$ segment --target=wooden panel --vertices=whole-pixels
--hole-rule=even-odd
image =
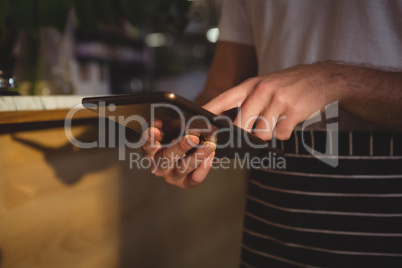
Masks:
[[[238,267],[245,189],[244,170],[213,170],[203,184],[191,190],[182,190],[166,184],[159,178],[155,178],[146,170],[130,169],[129,161],[118,161],[116,149],[105,149],[79,150],[68,143],[62,128],[35,131],[28,131],[0,135],[0,268],[19,267],[204,267]],[[78,126],[73,128],[73,134],[83,140],[92,141],[99,135],[95,126]],[[127,153],[138,153],[134,150]]]
[[[35,122],[51,121],[58,120],[64,120],[69,112],[71,110],[65,109],[58,110],[38,111],[20,111],[4,112],[0,112],[0,124],[20,123]],[[73,117],[74,119],[91,118],[96,118],[98,115],[88,110],[82,109],[75,112]]]
[[[96,114],[85,109],[80,105],[81,101],[84,96],[66,95],[61,95],[59,96],[0,96],[0,124],[9,124],[33,122],[39,122],[59,120],[64,120],[69,112],[74,106],[74,113],[69,114],[75,119],[90,118],[98,117]]]
[[[0,218],[0,248],[2,252],[2,267],[116,267],[118,263],[118,221],[118,184],[116,178],[120,177],[120,167],[116,160],[116,152],[96,150],[78,151],[69,144],[62,129],[23,132],[12,135],[0,135],[0,175],[2,208]],[[91,132],[92,137],[96,132],[88,127],[76,127],[73,132],[78,136]]]

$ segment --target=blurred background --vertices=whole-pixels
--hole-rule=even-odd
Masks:
[[[12,90],[22,95],[62,95],[66,94],[87,95],[124,94],[145,91],[174,91],[189,99],[193,99],[201,89],[205,80],[208,68],[211,62],[218,34],[217,26],[220,13],[221,0],[150,0],[146,1],[130,0],[101,0],[97,1],[85,0],[0,0],[0,69],[5,77],[13,79]]]
[[[167,184],[160,178],[154,177],[148,170],[130,166],[130,153],[140,155],[139,149],[126,149],[126,161],[118,161],[118,148],[103,148],[83,149],[72,145],[66,135],[69,130],[78,141],[99,143],[100,134],[98,116],[83,109],[75,114],[71,127],[64,127],[64,120],[72,107],[81,102],[83,96],[118,94],[155,91],[173,91],[192,101],[202,89],[213,57],[218,33],[217,25],[220,13],[221,0],[0,0],[0,267],[63,268],[163,267],[168,268],[239,267],[242,225],[246,191],[246,171],[239,168],[213,169],[201,185],[188,190],[183,190]],[[117,127],[109,122],[106,129]]]

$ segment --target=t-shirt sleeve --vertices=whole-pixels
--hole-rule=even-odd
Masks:
[[[251,0],[223,0],[222,7],[222,11],[220,20],[219,25],[219,41],[230,41],[243,44],[250,45],[254,45],[254,43],[250,18],[247,16],[247,12],[245,2]]]

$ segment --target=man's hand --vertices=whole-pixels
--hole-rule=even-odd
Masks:
[[[325,106],[337,100],[341,106],[352,114],[359,117],[375,123],[391,126],[396,129],[401,128],[402,122],[400,103],[402,99],[402,77],[400,73],[382,71],[363,67],[338,64],[328,62],[298,66],[263,76],[248,79],[239,85],[228,90],[218,96],[205,105],[204,108],[218,115],[227,110],[237,107],[242,107],[234,122],[238,126],[250,131],[257,118],[259,118],[255,125],[254,134],[263,139],[269,140],[274,136],[281,141],[289,138],[295,126],[309,118],[313,114],[323,110]]]
[[[184,189],[194,187],[203,181],[211,168],[215,153],[216,145],[211,142],[205,142],[199,146],[199,138],[194,135],[187,135],[183,137],[175,144],[162,149],[160,141],[162,140],[161,125],[158,127],[149,127],[143,134],[143,138],[147,141],[142,148],[144,157],[149,157],[152,161],[151,172],[157,176],[163,177],[166,182]],[[189,153],[190,150],[197,146],[193,152]]]
[[[292,68],[264,76],[249,79],[237,86],[224,92],[204,106],[204,108],[216,114],[220,114],[224,111],[237,107],[242,107],[233,123],[240,127],[250,131],[258,117],[259,118],[255,126],[255,135],[263,139],[268,140],[272,139],[273,134],[277,139],[284,140],[289,138],[295,126],[309,117],[309,116],[337,99],[339,94],[333,94],[336,92],[328,92],[322,85],[326,78],[324,73],[318,66],[312,65],[306,65]]]

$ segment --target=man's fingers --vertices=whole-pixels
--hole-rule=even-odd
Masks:
[[[260,138],[266,140],[271,140],[273,137],[273,132],[280,117],[280,115],[284,113],[285,111],[284,107],[279,106],[274,103],[271,103],[268,107],[262,114],[259,118],[259,119],[254,130],[254,134]],[[284,120],[284,117],[281,117],[281,120]]]
[[[162,120],[158,119],[154,119],[156,120],[153,120],[150,124],[151,127],[155,127],[161,129],[163,124],[162,125]]]
[[[146,141],[148,143],[156,141],[158,141],[158,140],[161,135],[161,133],[159,129],[155,127],[149,127],[148,129],[143,132],[143,137]]]
[[[212,166],[215,154],[215,150],[206,158],[204,160],[192,173],[185,177],[184,181],[183,182],[183,188],[190,188],[195,186],[201,183],[206,177],[210,170]]]
[[[285,140],[289,139],[293,131],[293,130],[297,124],[297,122],[291,120],[285,119],[287,118],[281,119],[281,117],[280,117],[273,134],[275,138],[276,138],[279,140]]]
[[[237,107],[237,103],[235,100],[234,96],[229,93],[233,90],[231,89],[219,95],[203,106],[203,108],[215,114],[219,115],[223,112],[230,109]]]
[[[230,89],[219,95],[203,106],[203,108],[215,114],[219,115],[223,112],[242,105],[242,104],[249,94],[254,88],[257,78],[252,78],[242,83],[237,86]]]
[[[211,153],[215,151],[216,147],[215,143],[211,142],[206,142],[199,147],[196,151],[180,160],[180,161],[177,166],[176,165],[172,171],[173,175],[180,178],[187,175],[196,169]]]
[[[256,94],[251,94],[251,95],[247,97],[242,106],[233,123],[238,126],[250,132],[252,128],[254,123],[257,119],[260,114],[261,113],[264,106],[268,105],[267,100],[261,96],[259,96]]]
[[[154,157],[155,153],[160,149],[160,142],[158,141],[161,136],[161,133],[159,129],[154,127],[151,127],[146,130],[145,130],[143,134],[143,138],[146,140],[145,144],[141,147],[143,155],[146,157],[150,157],[150,158]]]
[[[264,140],[271,140],[273,135],[274,134],[272,134],[279,116],[276,114],[271,114],[267,115],[265,114],[261,116],[260,116],[254,129],[253,134],[260,138]]]
[[[167,183],[186,189],[195,186],[201,182],[206,176],[211,167],[212,163],[215,153],[216,145],[211,142],[206,142],[198,148],[195,152],[179,160],[164,178]]]
[[[157,166],[153,169],[154,173],[159,171],[163,171],[169,168],[177,161],[187,153],[191,149],[199,144],[199,138],[193,135],[186,135],[180,139],[180,141],[173,145],[157,152],[155,156],[155,161],[157,162],[164,163],[164,165]]]

